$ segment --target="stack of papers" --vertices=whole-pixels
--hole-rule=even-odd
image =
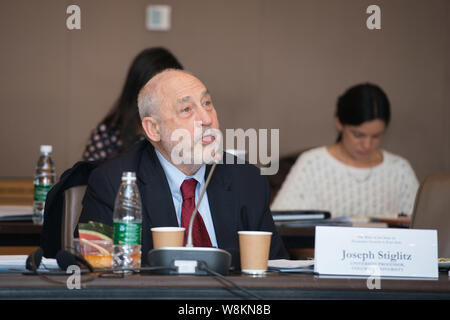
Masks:
[[[284,272],[299,273],[314,273],[314,260],[293,260],[279,259],[277,260],[268,260],[268,269],[274,271]]]
[[[327,219],[319,220],[308,220],[300,221],[286,222],[281,224],[276,222],[277,226],[278,225],[289,227],[293,227],[326,226],[332,226],[349,227],[353,226],[353,224],[352,220],[348,217],[338,217],[336,218]]]
[[[286,222],[293,221],[314,220],[318,220],[329,219],[331,216],[330,212],[325,211],[311,210],[292,210],[288,211],[271,211],[274,222]]]
[[[21,271],[26,271],[26,263],[27,255],[0,255],[0,271],[12,271],[16,270]],[[41,264],[38,269],[38,271],[58,270],[59,268],[57,263],[55,259],[42,258]]]

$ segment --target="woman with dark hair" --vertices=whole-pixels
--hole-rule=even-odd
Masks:
[[[292,167],[272,205],[272,210],[279,210],[310,209],[330,211],[333,216],[357,216],[380,215],[393,216],[401,213],[408,214],[412,213],[415,197],[419,184],[415,174],[408,161],[399,156],[378,148],[390,121],[390,104],[388,98],[381,88],[372,84],[360,84],[349,89],[338,99],[336,114],[336,127],[339,133],[335,144],[312,149],[303,153]]]
[[[129,69],[121,95],[111,110],[92,132],[88,143],[83,154],[83,160],[87,161],[98,160],[104,160],[112,158],[126,151],[137,142],[145,138],[142,128],[137,103],[137,97],[141,88],[156,74],[166,69],[184,69],[173,54],[164,48],[159,47],[149,48],[144,50],[135,57]]]

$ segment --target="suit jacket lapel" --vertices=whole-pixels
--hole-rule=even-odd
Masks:
[[[141,184],[141,193],[143,208],[143,212],[149,221],[149,225],[153,227],[160,226],[178,226],[175,210],[171,193],[166,177],[157,157],[153,147],[150,143],[144,152],[139,165],[138,178]]]
[[[236,246],[237,235],[235,234],[237,230],[230,230],[228,226],[237,226],[237,217],[234,211],[232,197],[233,197],[231,187],[231,177],[224,174],[223,165],[217,165],[214,172],[207,189],[208,199],[218,245],[221,248],[230,248]],[[205,174],[205,181],[212,166],[208,165]]]

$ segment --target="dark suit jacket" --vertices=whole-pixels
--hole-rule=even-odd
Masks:
[[[157,157],[153,146],[147,141],[141,141],[131,151],[118,158],[109,161],[94,170],[90,176],[86,193],[83,202],[83,210],[79,222],[96,221],[112,225],[114,202],[121,180],[122,171],[135,171],[137,178],[137,183],[142,200],[142,265],[146,264],[147,252],[153,248],[151,228],[163,226],[178,226],[173,200],[165,174]],[[237,231],[242,230],[257,230],[273,232],[269,259],[288,258],[280,236],[276,231],[269,207],[269,185],[265,176],[260,175],[260,170],[253,165],[245,164],[234,164],[230,165],[218,164],[212,177],[207,190],[210,209],[219,248],[225,249],[232,254],[232,265],[239,269],[239,245]],[[206,169],[205,179],[211,167],[209,164]]]

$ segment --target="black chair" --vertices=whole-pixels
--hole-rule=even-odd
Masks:
[[[44,213],[44,222],[40,239],[40,245],[44,252],[45,258],[54,258],[59,250],[72,247],[73,236],[79,216],[81,212],[81,201],[84,196],[90,173],[101,163],[97,161],[81,162],[76,163],[73,167],[67,170],[62,174],[60,179],[49,192],[47,196]],[[78,217],[75,215],[78,211]],[[79,188],[72,188],[82,186]]]

